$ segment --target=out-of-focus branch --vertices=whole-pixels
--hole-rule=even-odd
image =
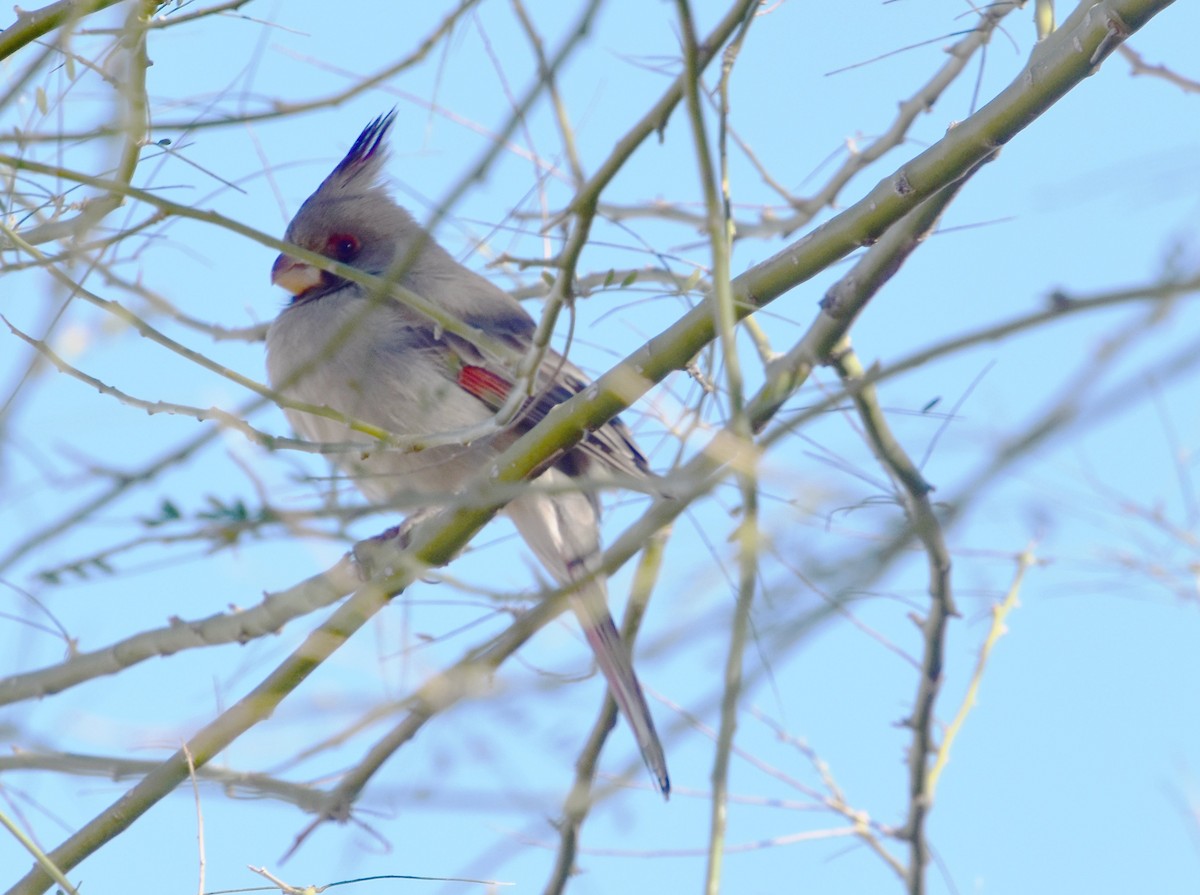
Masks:
[[[678,78],[658,102],[619,142],[594,175],[578,188],[566,211],[575,221],[557,260],[558,273],[548,295],[530,349],[517,369],[517,377],[505,406],[496,414],[502,418],[505,413],[514,413],[530,386],[543,358],[561,309],[573,296],[576,271],[580,257],[587,244],[600,196],[636,149],[657,128],[661,128],[686,91],[688,82],[685,73]],[[755,5],[755,0],[738,0],[708,37],[695,59],[697,72],[703,69]],[[561,54],[545,71],[553,72],[562,58]]]
[[[6,812],[0,811],[0,824],[34,859],[37,865],[55,882],[60,886],[60,890],[66,895],[79,895],[78,891],[70,882],[63,873],[26,832],[9,818]]]
[[[925,795],[925,774],[932,735],[933,708],[940,681],[946,626],[954,610],[950,587],[950,559],[941,528],[928,496],[931,489],[891,432],[878,401],[874,385],[861,382],[865,372],[844,336],[829,354],[830,362],[850,394],[863,426],[865,437],[877,459],[899,487],[897,496],[914,534],[922,541],[929,559],[931,608],[921,623],[926,642],[916,700],[910,721],[914,734],[909,756],[910,777],[909,818],[904,832],[912,848],[905,881],[913,895],[923,892],[928,849],[924,833],[924,821],[929,805]],[[955,181],[898,221],[827,294],[821,305],[827,315],[847,321],[854,319],[933,229],[939,218],[970,176],[995,156],[986,156],[963,178]]]
[[[709,244],[712,287],[708,302],[726,376],[726,395],[729,413],[728,434],[750,447],[754,435],[745,410],[744,381],[738,355],[735,328],[740,317],[731,286],[732,230],[727,159],[728,79],[753,17],[747,16],[724,53],[720,79],[719,128],[718,146],[720,173],[710,151],[701,95],[701,72],[698,66],[699,47],[688,0],[676,0],[684,46],[685,101],[705,206],[704,228]],[[759,550],[757,468],[755,452],[746,450],[747,459],[734,468],[742,502],[742,518],[737,530],[738,552],[738,594],[730,626],[729,647],[724,668],[721,722],[713,757],[708,852],[704,885],[709,895],[719,892],[723,857],[726,841],[729,788],[729,764],[735,738],[742,687],[744,650],[749,639],[750,611],[756,588]]]
[[[917,117],[931,109],[943,93],[959,76],[975,52],[987,45],[995,30],[1006,16],[1024,5],[1023,1],[1005,0],[983,7],[975,27],[946,51],[948,59],[929,81],[910,97],[899,104],[897,116],[885,132],[862,149],[852,148],[842,164],[817,192],[804,199],[788,198],[795,213],[787,217],[774,216],[769,220],[737,222],[738,239],[787,235],[801,228],[823,209],[833,204],[847,183],[861,170],[901,144]],[[703,218],[688,210],[668,206],[631,207],[606,204],[599,209],[606,216],[617,220],[645,216],[666,218],[703,227]]]
[[[122,756],[51,752],[25,750],[12,754],[0,754],[0,772],[19,770],[45,771],[81,777],[93,777],[116,781],[139,778],[157,768],[158,761],[133,759]],[[321,794],[310,785],[286,781],[267,774],[237,771],[229,768],[209,765],[195,770],[195,776],[202,781],[218,784],[228,790],[273,798],[293,805],[307,812],[318,810]]]
[[[251,727],[272,713],[276,706],[314,670],[387,603],[389,586],[401,590],[420,573],[414,569],[393,576],[382,584],[368,584],[334,612],[326,622],[313,631],[297,649],[253,690],[190,738],[183,748],[161,763],[106,810],[78,830],[48,855],[57,866],[68,872],[88,855],[125,830],[144,813],[188,778],[191,769],[201,767]],[[10,895],[28,895],[45,891],[51,881],[40,868],[34,868],[9,890]]]
[[[1089,426],[1097,425],[1145,397],[1146,372],[1138,369],[1123,383],[1086,403],[1088,412],[1083,414],[1086,396],[1094,391],[1097,358],[1091,357],[1081,363],[1077,374],[1048,406],[1014,438],[996,448],[994,454],[975,471],[967,474],[957,496],[941,493],[942,524],[949,529],[1011,465],[1054,438],[1060,436],[1082,417]],[[1149,283],[1144,286],[1078,297],[1056,292],[1045,309],[1022,315],[916,352],[882,368],[873,366],[862,381],[876,383],[927,366],[930,362],[976,346],[1032,330],[1064,314],[1103,310],[1125,304],[1147,302],[1146,321],[1162,320],[1164,309],[1181,297],[1200,295],[1200,275],[1185,280]],[[874,551],[849,567],[841,566],[841,573],[818,569],[814,574],[836,580],[840,591],[858,593],[868,589],[907,551],[913,535],[906,520],[889,532]],[[836,407],[845,396],[839,392],[778,424],[761,439],[765,447],[788,436],[790,432]],[[1188,345],[1154,369],[1155,378],[1169,379],[1196,367],[1200,359],[1195,345]],[[772,629],[771,638],[781,645],[810,628],[815,619],[804,619],[794,625],[786,619]],[[1131,339],[1147,335],[1141,327],[1126,325],[1121,328],[1121,341],[1127,345]],[[1115,346],[1111,342],[1103,348],[1108,357]],[[823,614],[837,611],[831,606]]]
[[[122,204],[139,162],[147,128],[148,104],[146,89],[146,71],[150,64],[146,48],[146,23],[157,4],[154,0],[137,0],[128,5],[128,13],[123,24],[123,38],[118,43],[125,66],[124,76],[114,81],[119,97],[118,115],[123,139],[113,178],[114,187],[81,204],[81,209],[74,217],[57,218],[40,225],[25,228],[21,237],[14,234],[6,223],[0,223],[0,249],[16,247],[36,257],[41,255],[32,245],[54,239],[80,240],[102,219]],[[66,297],[41,327],[44,339],[56,327],[75,295],[74,289],[67,288]],[[47,48],[45,56],[32,62],[0,103],[0,108],[42,64],[53,48]],[[40,359],[34,354],[24,371],[18,376],[12,394],[16,396],[24,384],[37,370]],[[94,5],[81,1],[73,5],[80,14]],[[61,48],[67,46],[69,34],[63,33],[58,42]],[[14,403],[11,399],[5,403],[5,413],[11,413]],[[98,262],[92,259],[88,273]],[[56,216],[62,206],[55,202]]]
[[[933,801],[940,776],[948,764],[952,747],[970,712],[974,708],[976,699],[990,655],[997,642],[1007,633],[1006,621],[1009,615],[1019,604],[1019,598],[1026,573],[1037,561],[1031,546],[1017,558],[1017,569],[1008,592],[1003,600],[992,608],[992,622],[979,654],[977,662],[962,702],[953,719],[946,727],[933,764],[928,773],[926,786],[929,802]]]
[[[316,99],[303,102],[273,101],[270,109],[261,112],[232,114],[223,117],[194,120],[156,122],[158,131],[179,132],[194,131],[213,127],[236,126],[262,121],[293,117],[302,113],[338,106],[359,95],[391,79],[401,72],[421,62],[457,25],[464,13],[478,4],[480,0],[460,0],[459,4],[423,39],[418,47],[407,56],[366,77],[356,77],[352,85],[344,90]],[[117,129],[100,127],[74,133],[61,131],[45,136],[28,133],[0,136],[0,142],[12,141],[22,143],[59,142],[89,139],[113,135]],[[89,0],[94,4],[111,6],[120,0]],[[166,21],[152,20],[147,27],[166,27]],[[80,0],[65,0],[53,6],[66,6],[78,4]],[[210,14],[209,9],[196,12],[195,17]]]
[[[1122,44],[1119,49],[1122,56],[1130,63],[1133,75],[1138,76],[1142,75],[1159,78],[1180,88],[1189,93],[1200,93],[1200,81],[1184,76],[1162,64],[1152,64],[1145,62],[1141,54],[1126,44]]]
[[[153,401],[136,397],[91,376],[65,361],[43,341],[32,337],[13,326],[7,319],[0,315],[0,320],[6,324],[11,332],[45,358],[60,372],[95,389],[99,393],[113,397],[123,405],[143,410],[150,415],[162,413],[186,416],[202,421],[212,421],[239,432],[252,442],[270,449],[284,448],[315,453],[328,453],[339,450],[363,450],[361,445],[331,445],[317,444],[296,439],[271,435],[252,427],[241,415],[215,407],[204,408],[162,401]]]
[[[555,856],[555,862],[544,890],[545,895],[561,895],[574,871],[579,847],[580,830],[591,808],[600,799],[592,792],[600,751],[618,719],[616,703],[607,691],[602,707],[576,762],[575,779],[563,806],[563,814],[556,824],[559,831],[559,841]],[[622,641],[632,648],[652,591],[658,580],[669,530],[656,532],[646,544],[636,571],[621,628]]]
[[[81,237],[124,202],[125,190],[131,184],[144,144],[148,126],[148,102],[146,94],[146,71],[149,65],[146,47],[146,29],[150,17],[159,4],[158,0],[138,0],[132,4],[122,28],[122,44],[128,47],[127,75],[120,80],[120,92],[123,99],[121,130],[124,138],[119,159],[112,179],[116,185],[99,196],[83,201],[79,213],[73,217],[50,221],[22,231],[21,238],[26,244],[36,245],[55,240]],[[110,4],[89,0],[82,2],[77,1],[68,5],[75,8],[69,15],[74,18]],[[0,59],[5,56],[0,49]]]
[[[908,819],[899,834],[910,843],[910,853],[906,882],[909,893],[919,895],[925,891],[925,870],[930,855],[925,833],[925,820],[932,806],[932,794],[928,789],[929,756],[934,753],[934,708],[941,683],[946,634],[950,618],[957,613],[954,606],[950,576],[951,562],[942,527],[929,496],[932,490],[892,434],[872,385],[859,386],[864,370],[848,344],[834,356],[833,364],[842,380],[851,390],[851,396],[863,425],[867,440],[880,463],[900,486],[896,497],[904,508],[911,532],[921,541],[928,559],[930,607],[924,618],[915,619],[923,632],[924,648],[921,669],[913,710],[907,722],[914,734],[909,749],[909,794]]]
[[[225,0],[211,6],[201,8],[192,12],[173,14],[169,12],[163,12],[150,18],[146,28],[156,30],[170,28],[192,23],[203,18],[217,16],[236,11],[254,0]],[[105,29],[80,29],[80,33],[87,34],[96,34],[113,33]],[[158,4],[162,6],[169,6],[169,1]]]
[[[212,427],[184,441],[160,457],[137,470],[123,474],[99,494],[74,507],[55,521],[34,531],[9,549],[0,559],[0,573],[4,572],[33,550],[70,531],[75,527],[118,499],[128,491],[136,486],[153,482],[166,470],[184,462],[209,443],[220,436],[221,429]],[[249,414],[254,407],[243,407],[242,414]]]
[[[881,837],[882,831],[877,823],[873,822],[867,812],[859,809],[850,804],[827,764],[807,743],[798,739],[776,722],[757,710],[752,710],[755,717],[770,727],[778,739],[789,744],[806,758],[824,785],[827,794],[822,795],[805,787],[797,781],[788,780],[789,784],[796,787],[802,787],[827,808],[852,822],[861,841],[874,853],[902,880],[906,878],[906,870],[902,863],[886,849]]]
[[[548,94],[558,125],[564,150],[574,183],[578,185],[584,181],[585,177],[567,107],[558,88],[556,78],[546,59],[543,42],[534,24],[521,0],[514,0],[513,5],[514,12],[534,51],[538,66],[539,77],[545,79]]]
[[[18,20],[0,32],[0,60],[8,58],[11,54],[35,41],[51,31],[64,26],[69,26],[93,13],[116,4],[120,0],[60,0],[39,9],[27,11],[14,7]]]
[[[257,606],[191,621],[175,618],[164,627],[141,632],[97,650],[74,654],[61,663],[34,671],[0,678],[0,705],[51,695],[86,681],[118,673],[147,659],[172,655],[185,650],[230,643],[244,643],[279,631],[290,621],[336,602],[360,583],[352,561],[344,559],[324,572],[283,591],[269,595]]]
[[[570,589],[543,600],[517,617],[509,627],[486,644],[470,651],[452,665],[430,678],[405,701],[412,706],[402,721],[371,747],[365,757],[340,779],[338,783],[325,797],[323,807],[317,818],[298,836],[293,849],[318,826],[326,821],[347,819],[354,803],[367,783],[392,755],[419,732],[430,719],[483,687],[493,672],[549,621],[567,609]],[[411,581],[411,572],[403,571],[384,580],[380,586],[386,591],[401,582]]]

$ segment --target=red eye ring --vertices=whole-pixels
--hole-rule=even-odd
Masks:
[[[331,235],[326,242],[326,255],[344,263],[352,262],[358,255],[361,247],[358,239],[350,234],[341,233]]]

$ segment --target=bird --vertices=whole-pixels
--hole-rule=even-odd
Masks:
[[[364,443],[364,450],[334,452],[334,461],[371,503],[383,505],[417,493],[425,504],[414,515],[431,512],[463,492],[491,461],[554,407],[590,386],[587,376],[562,355],[548,348],[529,396],[511,423],[468,444],[440,444],[421,450],[385,447],[347,421],[367,423],[403,440],[463,429],[493,419],[513,387],[514,373],[504,361],[399,300],[336,275],[284,252],[272,264],[271,282],[292,294],[268,329],[266,363],[271,388],[286,399],[284,411],[292,428],[304,439],[318,443]],[[285,241],[376,276],[396,276],[400,285],[515,352],[527,352],[537,324],[512,295],[458,262],[391,196],[384,173],[395,109],[369,122],[344,157],[301,206],[285,230]],[[557,458],[503,509],[538,560],[559,585],[571,589],[570,602],[617,706],[630,727],[657,789],[668,799],[670,782],[665,754],[630,656],[608,609],[606,582],[596,569],[601,547],[596,481],[630,476],[649,481],[654,476],[626,425],[615,417]],[[328,407],[344,417],[340,420],[287,406],[298,403]]]

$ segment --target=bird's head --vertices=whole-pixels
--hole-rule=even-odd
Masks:
[[[422,232],[411,216],[390,197],[383,182],[382,171],[387,158],[386,135],[395,117],[394,110],[371,122],[361,133],[345,157],[304,203],[288,226],[284,237],[288,242],[375,275],[383,274],[393,262],[405,238]],[[343,287],[347,281],[285,253],[277,257],[271,271],[271,282],[288,290],[300,301],[314,299]]]

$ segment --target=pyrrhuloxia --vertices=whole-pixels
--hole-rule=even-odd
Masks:
[[[269,329],[266,361],[272,385],[288,398],[330,408],[399,436],[427,436],[478,424],[492,417],[511,387],[511,370],[465,339],[450,334],[407,305],[284,254],[274,262],[271,280],[294,295]],[[402,263],[399,284],[516,350],[528,349],[535,322],[512,296],[455,261],[390,197],[382,180],[386,136],[395,112],[369,123],[344,158],[302,206],[286,230],[287,241],[377,276]],[[504,509],[539,560],[561,585],[577,585],[571,602],[618,706],[630,724],[647,765],[664,797],[670,792],[665,756],[629,656],[608,611],[604,578],[589,577],[599,550],[599,509],[594,480],[611,471],[637,476],[649,471],[627,428],[615,418],[559,459]],[[587,387],[587,378],[561,355],[549,350],[539,372],[533,396],[508,428],[467,445],[443,445],[419,451],[388,449],[334,455],[368,499],[382,503],[417,494],[434,506],[460,492],[505,447],[555,405]],[[323,416],[285,409],[295,431],[313,442],[371,441],[344,424]],[[575,480],[593,480],[573,488]]]

